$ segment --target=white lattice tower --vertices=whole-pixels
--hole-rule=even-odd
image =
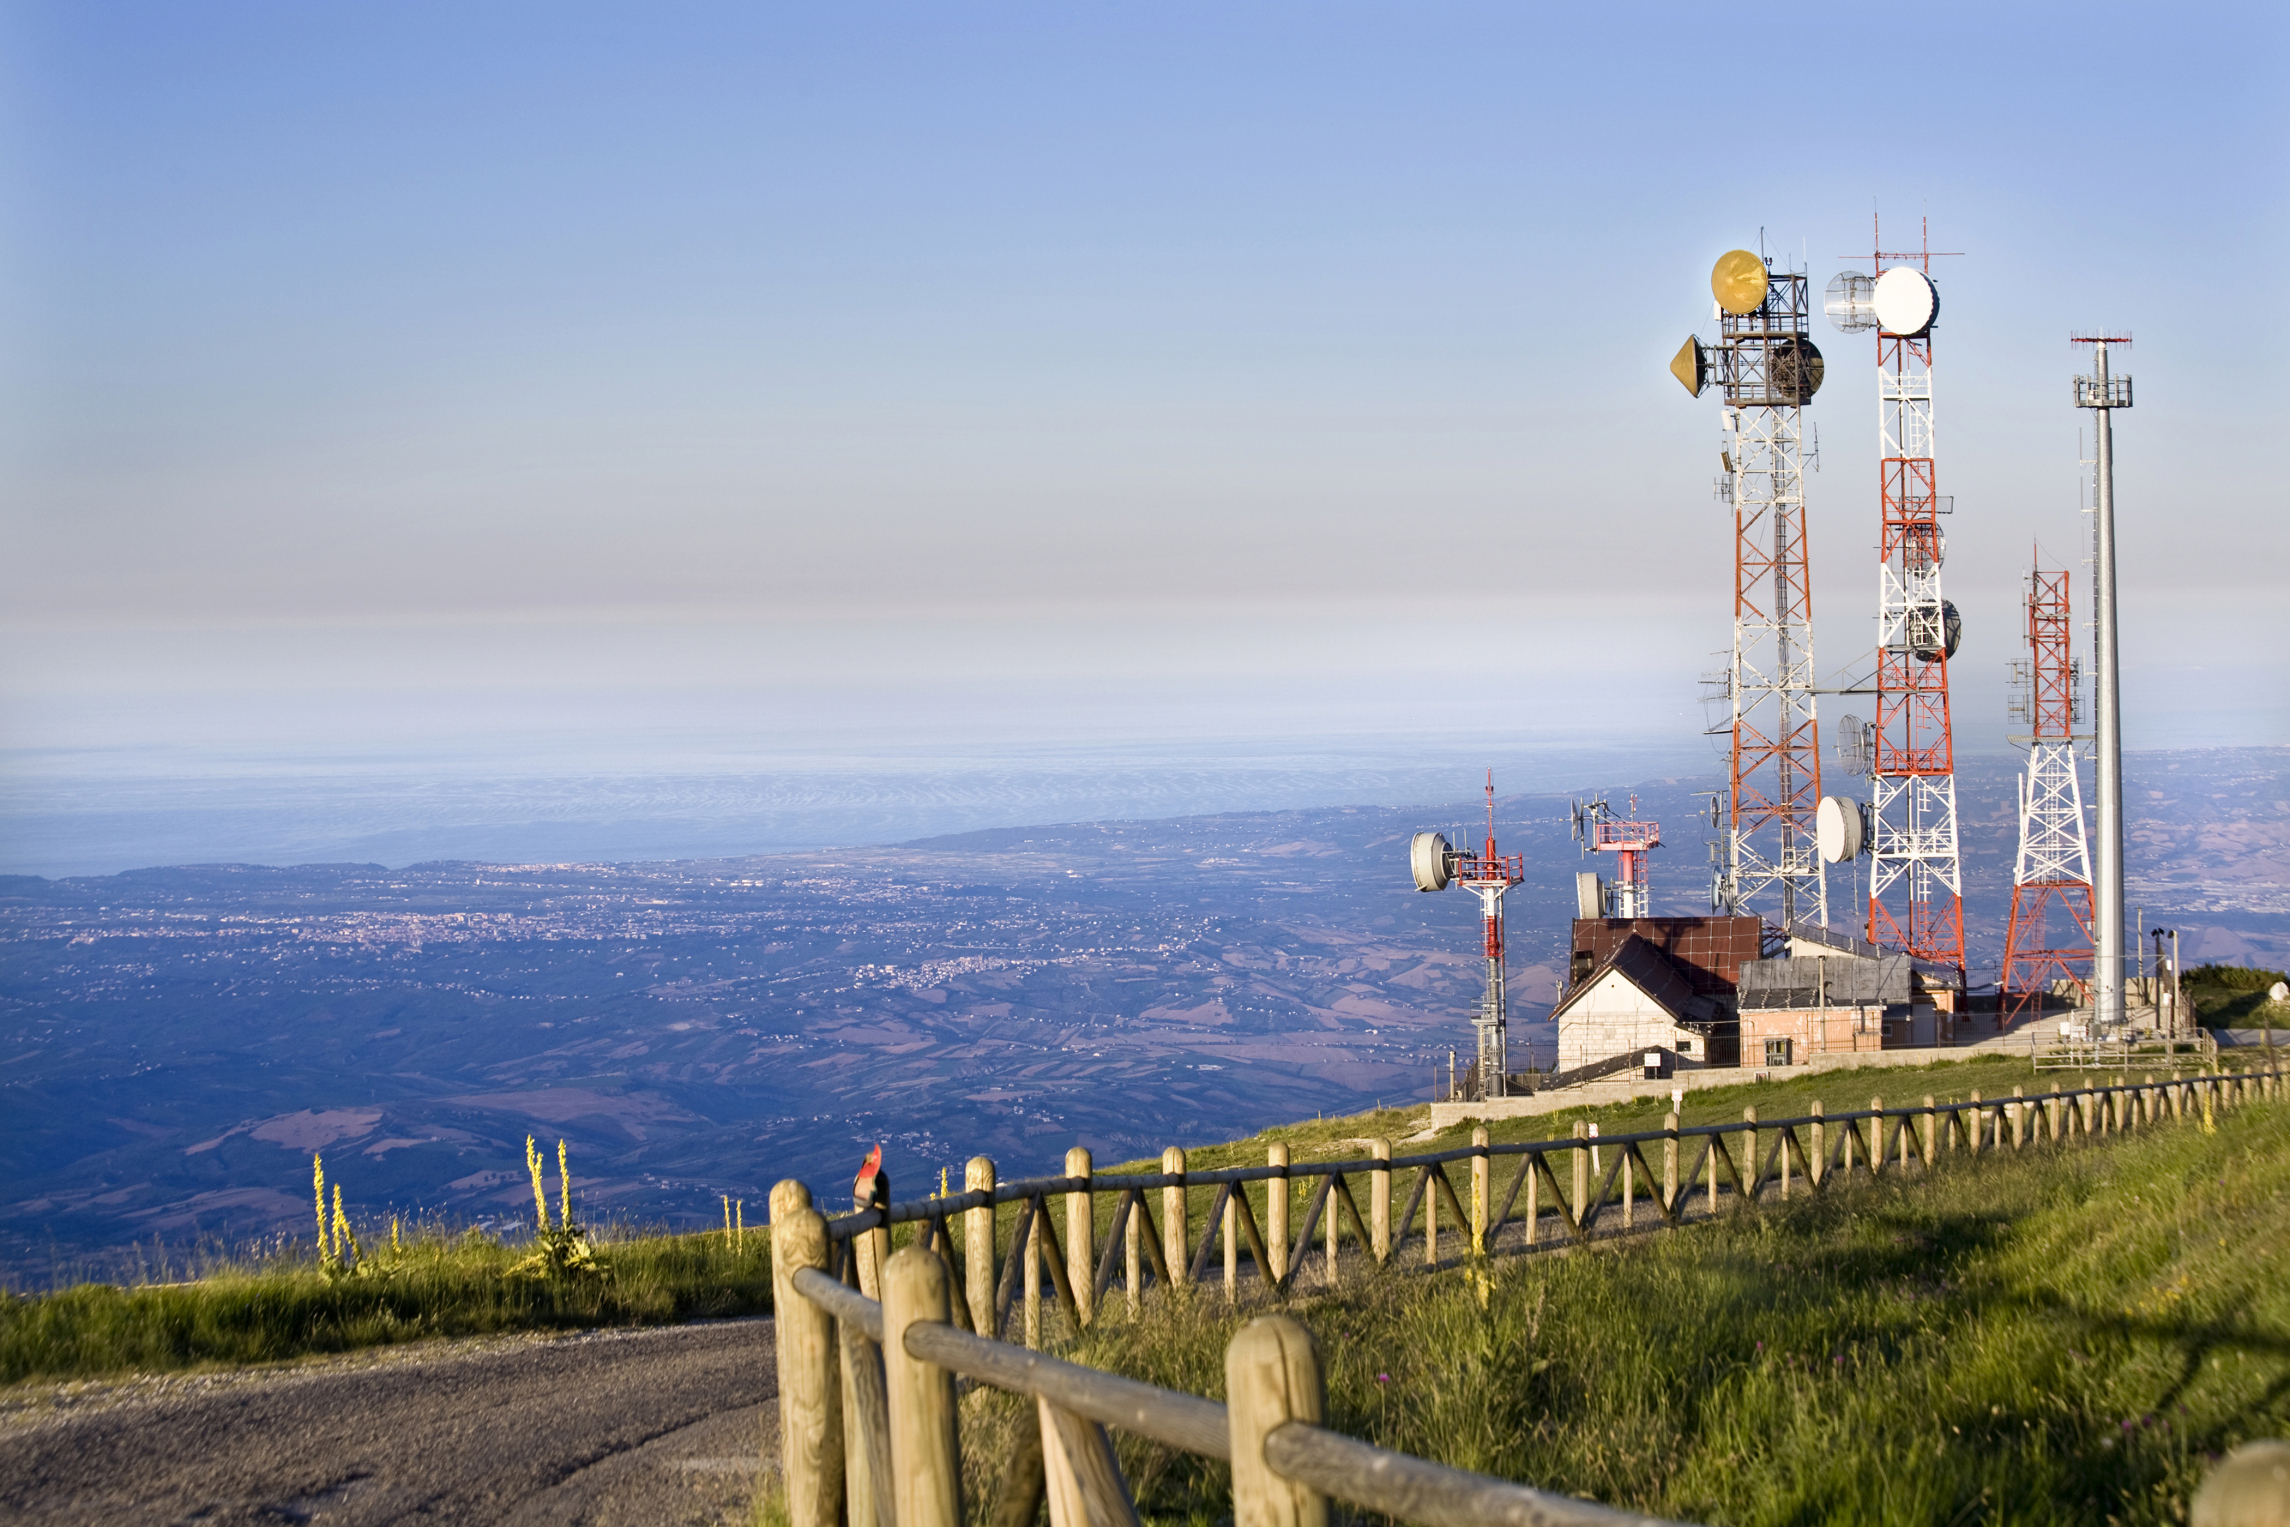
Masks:
[[[2013,739],[2030,747],[2028,766],[2019,781],[2019,842],[2001,985],[2007,1017],[2042,1000],[2054,979],[2068,979],[2087,991],[2092,948],[2093,903],[2091,861],[2085,828],[2074,727],[2079,718],[2078,669],[2073,657],[2068,571],[2032,571],[2025,603],[2030,660],[2016,668],[2024,696],[2014,706],[2031,730]],[[2055,930],[2054,913],[2066,921]]]
[[[1872,732],[1869,939],[1963,972],[1962,893],[1948,676],[1958,625],[1941,587],[1946,540],[1939,526],[1931,326],[1938,299],[1927,274],[1929,255],[1878,255],[1874,297],[1878,315],[1881,523],[1876,722]],[[1906,333],[1883,321],[1889,308]]]

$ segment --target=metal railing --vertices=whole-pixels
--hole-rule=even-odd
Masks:
[[[1817,1101],[1805,1117],[1681,1128],[1672,1113],[1659,1131],[1532,1142],[1491,1143],[1481,1126],[1471,1146],[1401,1157],[1376,1140],[1366,1160],[1295,1163],[1276,1141],[1266,1165],[1187,1172],[1180,1148],[1165,1151],[1162,1172],[1093,1175],[1086,1150],[1069,1152],[1067,1175],[997,1183],[990,1159],[971,1161],[965,1191],[823,1218],[800,1182],[781,1182],[771,1197],[784,1481],[792,1527],[960,1527],[962,1521],[955,1390],[957,1375],[1036,1399],[1051,1527],[1127,1527],[1138,1520],[1105,1427],[1232,1463],[1235,1527],[1308,1527],[1325,1519],[1326,1497],[1426,1524],[1601,1524],[1651,1520],[1415,1458],[1326,1430],[1320,1358],[1305,1327],[1284,1315],[1251,1320],[1227,1346],[1225,1406],[1061,1360],[1038,1352],[1042,1269],[1076,1328],[1090,1327],[1121,1263],[1132,1310],[1152,1281],[1175,1291],[1200,1284],[1213,1246],[1223,1243],[1227,1297],[1236,1297],[1241,1243],[1265,1287],[1286,1293],[1307,1269],[1314,1230],[1324,1227],[1326,1284],[1341,1278],[1339,1217],[1375,1266],[1393,1266],[1421,1208],[1423,1266],[1438,1266],[1441,1205],[1472,1256],[1488,1254],[1517,1209],[1520,1251],[1538,1246],[1546,1213],[1573,1243],[1590,1238],[1616,1205],[1621,1229],[1633,1226],[1640,1182],[1663,1224],[1682,1223],[1697,1192],[1706,1211],[1757,1201],[1770,1185],[1785,1199],[1799,1179],[1814,1193],[1856,1172],[1886,1177],[1945,1157],[2091,1139],[2283,1094],[2283,1070],[2272,1066],[1983,1099],[1827,1113]],[[1295,1238],[1289,1237],[1290,1180],[1319,1178]],[[1190,1193],[1217,1190],[1196,1248],[1191,1239]],[[1116,1195],[1102,1255],[1093,1248],[1098,1193]],[[1018,1205],[1006,1258],[996,1258],[997,1207]],[[1025,1346],[1000,1340],[1023,1288]],[[1415,1177],[1397,1221],[1390,1214],[1395,1172]],[[1445,1169],[1470,1162],[1468,1210]],[[1497,1206],[1495,1159],[1520,1159]],[[1052,1227],[1051,1198],[1063,1195],[1068,1213],[1063,1245]],[[891,1226],[917,1225],[911,1244],[892,1252]],[[1349,1182],[1364,1177],[1371,1211],[1362,1216]],[[1268,1183],[1261,1225],[1246,1185]],[[1154,1225],[1147,1195],[1159,1190],[1163,1217]]]

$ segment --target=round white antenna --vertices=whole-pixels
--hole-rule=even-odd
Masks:
[[[1858,801],[1846,797],[1828,796],[1819,801],[1816,818],[1816,836],[1818,851],[1825,862],[1835,864],[1859,857],[1864,850],[1866,835],[1863,807]]]
[[[1856,271],[1843,271],[1833,277],[1825,289],[1824,310],[1832,323],[1840,332],[1857,333],[1876,327],[1878,321],[1874,309],[1874,278]]]
[[[1434,832],[1418,832],[1411,840],[1410,865],[1416,887],[1421,892],[1434,892],[1444,889],[1450,882],[1453,850],[1442,834]]]
[[[1937,315],[1938,301],[1936,288],[1922,272],[1908,266],[1897,266],[1876,278],[1873,289],[1873,312],[1884,333],[1900,337],[1918,337],[1928,330]]]
[[[2290,983],[2276,982],[2270,987],[2268,995],[2270,1001],[2278,1003],[2290,1001]]]

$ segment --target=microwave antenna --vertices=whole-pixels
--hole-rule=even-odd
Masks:
[[[1485,983],[1482,999],[1474,1019],[1477,1059],[1474,1074],[1479,1099],[1507,1096],[1507,989],[1504,938],[1504,897],[1508,889],[1524,880],[1524,855],[1502,855],[1497,849],[1494,818],[1494,789],[1490,770],[1486,785],[1486,832],[1482,850],[1454,847],[1442,833],[1418,832],[1410,843],[1410,865],[1418,892],[1436,892],[1456,883],[1476,894],[1482,906]]]

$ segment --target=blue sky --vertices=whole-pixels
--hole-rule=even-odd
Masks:
[[[2285,239],[2286,25],[2279,7],[1223,6],[14,5],[0,30],[0,740],[21,767],[88,748],[306,752],[389,743],[472,758],[547,734],[571,767],[677,752],[723,756],[829,738],[1410,732],[1450,741],[1490,732],[1700,745],[1694,683],[1727,640],[1729,527],[1710,497],[1718,424],[1663,368],[1707,312],[1711,260],[1759,237],[1825,282],[1883,214],[1890,247],[1930,216],[1945,304],[1937,357],[1941,488],[1957,500],[1947,578],[1969,628],[1957,680],[1967,739],[1997,743],[2028,547],[2078,556],[2074,327],[2128,327],[2140,403],[2117,430],[2131,745],[2290,741],[2278,346],[2265,305]],[[1872,639],[1876,498],[1873,342],[1827,332],[1811,531],[1823,667],[1842,665]]]

